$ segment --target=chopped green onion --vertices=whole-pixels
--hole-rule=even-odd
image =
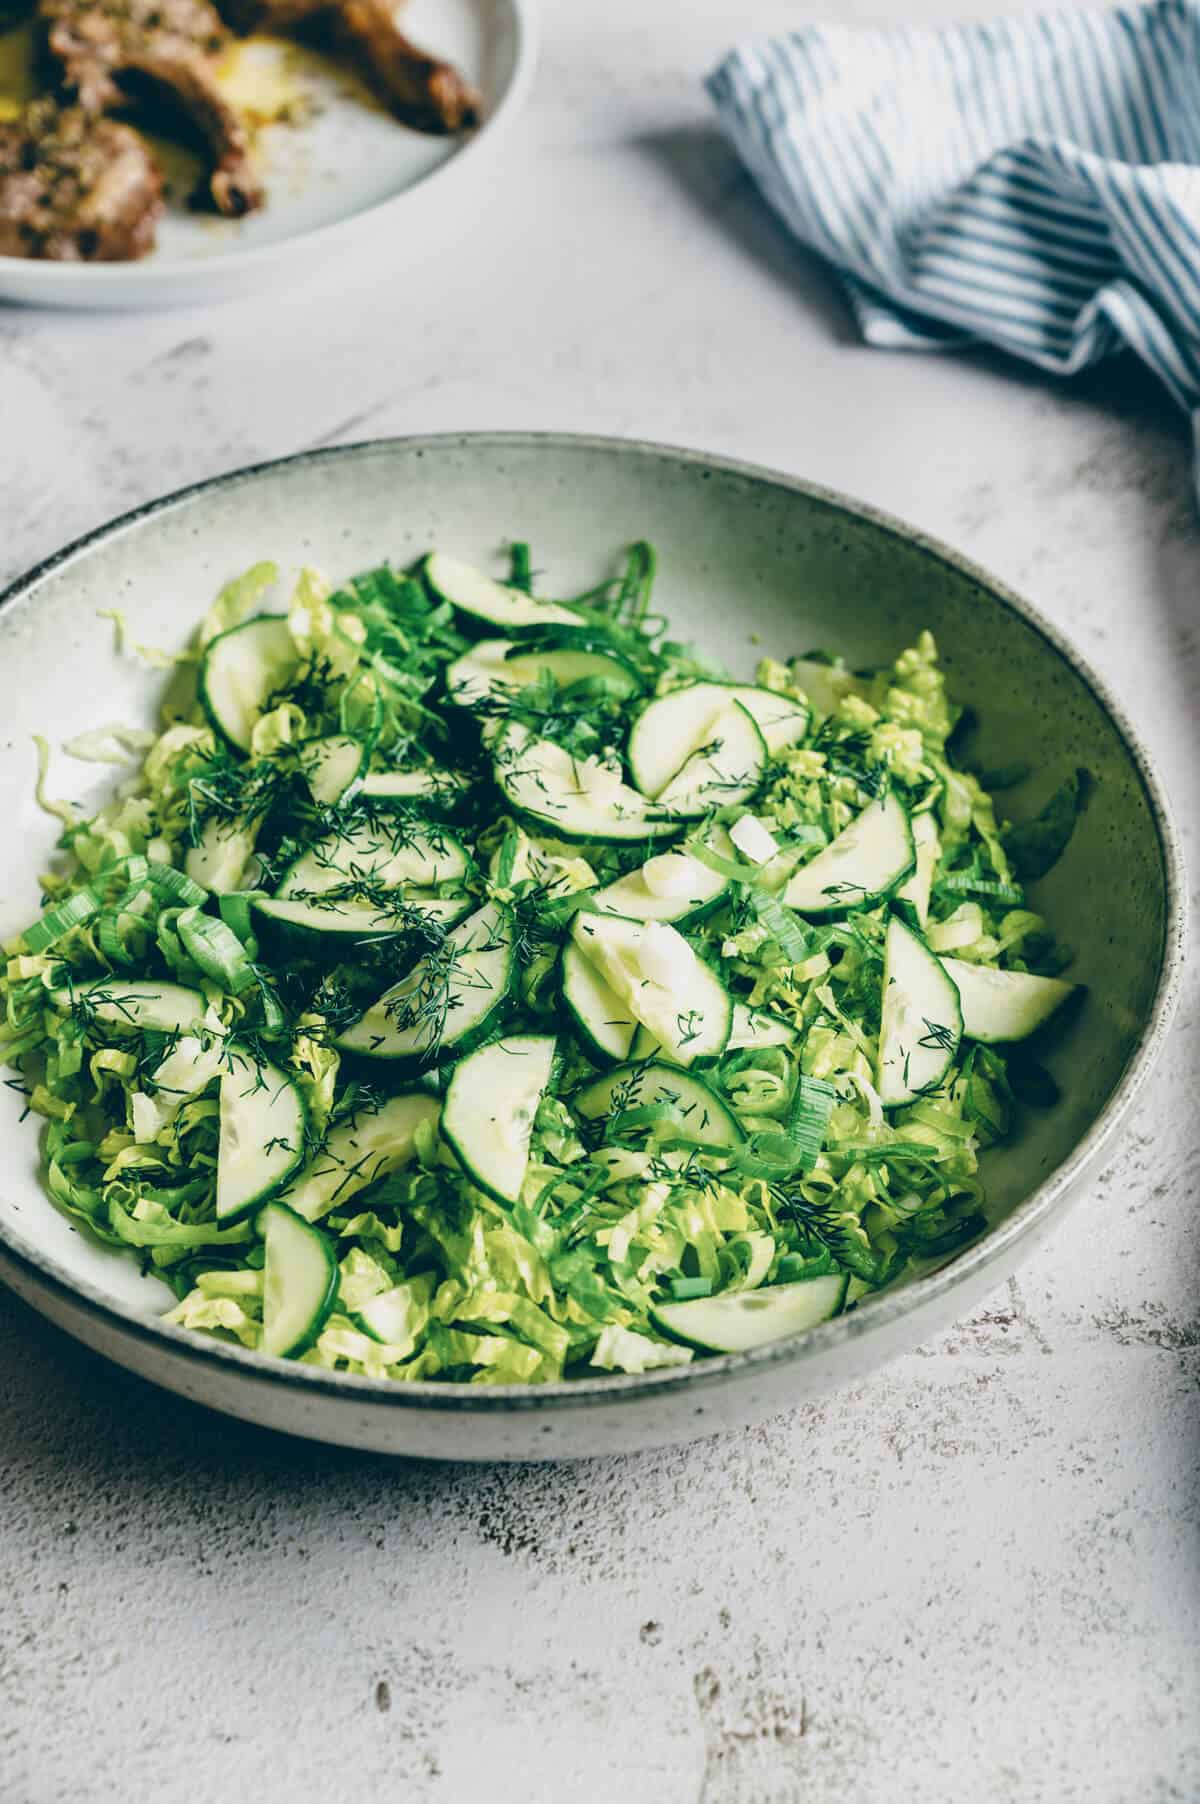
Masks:
[[[29,954],[36,954],[46,950],[97,912],[99,904],[91,889],[83,889],[49,910],[36,922],[25,930],[22,937]]]
[[[185,951],[203,973],[230,994],[239,995],[257,983],[256,975],[240,940],[224,921],[202,914],[197,907],[180,911],[175,923],[177,933]]]
[[[670,1289],[673,1301],[686,1301],[710,1296],[714,1290],[712,1277],[698,1276],[696,1277],[678,1277],[670,1280]]]
[[[811,1170],[822,1150],[831,1112],[839,1097],[834,1084],[802,1073],[798,1080],[789,1118],[788,1133],[800,1150],[799,1167],[804,1170]]]
[[[978,878],[968,873],[951,873],[938,880],[937,889],[955,894],[964,893],[981,895],[1014,906],[1019,905],[1025,901],[1024,891],[1019,887],[999,880]]]
[[[875,1165],[902,1158],[916,1158],[928,1161],[936,1160],[939,1149],[924,1142],[907,1141],[896,1141],[889,1143],[875,1143],[867,1144],[845,1143],[836,1145],[837,1155],[841,1158],[868,1165]]]
[[[126,924],[146,930],[148,924],[144,918],[115,909],[103,913],[98,920],[96,930],[96,941],[102,955],[114,966],[124,969],[132,969],[138,961],[138,952],[126,942]]]
[[[730,1158],[737,1169],[748,1176],[775,1180],[791,1175],[799,1168],[803,1150],[790,1134],[780,1131],[764,1131],[753,1135],[742,1145],[731,1149]]]
[[[788,961],[793,964],[801,963],[810,955],[810,941],[794,913],[772,895],[754,895],[752,902],[756,919],[779,945]]]
[[[171,866],[163,865],[150,865],[148,869],[149,881],[158,894],[176,904],[190,908],[199,908],[208,900],[208,891],[196,883],[183,872]]]

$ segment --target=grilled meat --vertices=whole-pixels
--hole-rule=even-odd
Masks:
[[[140,136],[127,126],[43,99],[31,103],[18,121],[0,124],[0,255],[66,261],[119,261],[139,258],[154,248],[156,224],[163,210],[160,174]]]
[[[282,32],[302,26],[350,50],[385,103],[401,121],[421,131],[442,134],[455,133],[477,122],[481,102],[478,93],[451,64],[425,53],[400,31],[395,20],[404,0],[221,0],[222,10],[236,30]]]
[[[263,196],[245,124],[221,94],[214,76],[214,59],[226,41],[225,29],[209,0],[38,0],[38,17],[48,53],[60,70],[64,84],[85,111],[99,113],[126,107],[139,81],[164,94],[182,109],[207,146],[213,166],[209,184],[213,202],[221,213],[236,217],[261,204]]]
[[[340,0],[335,9],[336,36],[353,48],[379,94],[398,118],[421,131],[436,133],[455,133],[474,124],[479,117],[480,96],[453,65],[426,54],[401,33],[396,24],[397,0]]]

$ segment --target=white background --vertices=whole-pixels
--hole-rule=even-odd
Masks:
[[[1111,1163],[1053,1241],[987,1309],[861,1388],[743,1435],[650,1457],[523,1470],[405,1466],[273,1440],[188,1407],[102,1365],[0,1295],[0,1795],[6,1802],[354,1798],[433,1804],[692,1804],[1019,1800],[1024,1804],[1161,1804],[1200,1797],[1196,1442],[1199,1364],[1196,1092],[1200,1024],[1193,981],[1169,1053]],[[123,318],[0,312],[0,579],[144,497],[261,458],[369,435],[483,427],[550,427],[641,435],[753,458],[851,491],[943,536],[1028,595],[1079,642],[1142,723],[1186,830],[1196,826],[1200,544],[1184,423],[1133,366],[1059,387],[991,357],[910,358],[863,349],[831,281],[791,246],[715,134],[698,81],[733,36],[819,14],[783,0],[556,0],[531,107],[435,241],[396,239],[281,293],[220,309]]]

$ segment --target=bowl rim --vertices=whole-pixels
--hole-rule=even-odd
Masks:
[[[42,291],[57,288],[56,301],[64,305],[83,304],[101,294],[115,299],[131,288],[152,289],[161,298],[214,269],[233,275],[279,267],[312,252],[317,244],[323,252],[345,241],[369,219],[378,228],[387,212],[402,206],[411,196],[441,182],[466,163],[475,168],[479,147],[484,144],[494,149],[528,99],[538,58],[537,0],[503,0],[510,12],[514,46],[511,70],[494,106],[456,149],[408,187],[345,216],[281,238],[242,248],[211,260],[174,256],[160,261],[78,264],[0,256],[0,281],[23,286],[21,274],[35,270]]]
[[[47,557],[0,592],[0,610],[35,602],[43,582],[98,546],[210,492],[249,487],[267,473],[329,462],[476,448],[515,451],[552,447],[674,462],[785,490],[836,512],[867,522],[989,592],[1042,638],[1089,688],[1123,740],[1150,807],[1163,861],[1165,901],[1161,955],[1152,1003],[1120,1079],[1102,1110],[1067,1156],[984,1238],[930,1273],[872,1304],[813,1329],[745,1352],[709,1356],[684,1366],[539,1384],[479,1386],[433,1380],[398,1382],[277,1360],[185,1330],[116,1303],[95,1285],[73,1277],[26,1238],[0,1227],[0,1260],[17,1269],[29,1287],[47,1290],[118,1334],[155,1346],[163,1353],[224,1370],[229,1379],[292,1387],[300,1397],[334,1398],[391,1408],[467,1415],[580,1409],[666,1397],[682,1386],[697,1392],[803,1357],[818,1357],[887,1327],[956,1289],[999,1260],[1064,1204],[1076,1182],[1115,1133],[1145,1082],[1166,1040],[1180,996],[1187,927],[1185,871],[1180,836],[1156,765],[1122,706],[1089,663],[1037,609],[969,559],[885,511],[833,489],[751,462],[643,439],[535,430],[454,432],[368,439],[267,460],[192,483],[117,516]]]

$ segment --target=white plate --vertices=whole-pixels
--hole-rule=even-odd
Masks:
[[[251,41],[237,50],[242,76],[285,72],[289,88],[315,104],[305,123],[267,125],[258,136],[258,156],[269,195],[265,207],[239,221],[191,212],[175,201],[159,227],[157,250],[139,263],[77,265],[0,257],[0,300],[40,305],[114,309],[210,301],[244,293],[353,249],[372,236],[403,233],[407,244],[420,237],[429,208],[444,206],[453,180],[481,166],[525,98],[536,58],[531,0],[410,0],[403,26],[416,42],[453,62],[484,94],[483,124],[460,138],[417,133],[389,115],[345,66],[277,41]],[[188,186],[187,158],[169,158],[166,169],[169,190]]]

